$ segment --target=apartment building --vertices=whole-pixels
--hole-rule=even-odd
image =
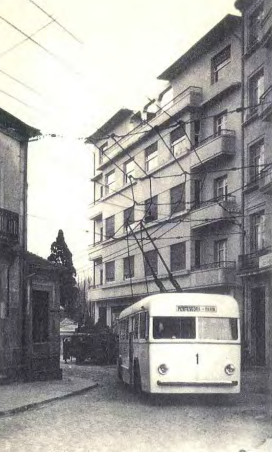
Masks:
[[[27,166],[28,140],[40,134],[38,130],[27,125],[6,111],[0,109],[0,384],[17,379],[56,378],[61,376],[59,365],[60,348],[59,343],[59,299],[58,276],[55,266],[33,254],[27,252]]]
[[[271,206],[272,184],[272,129],[271,125],[272,117],[272,67],[271,63],[272,49],[272,6],[269,0],[256,1],[250,0],[238,0],[235,5],[242,12],[243,30],[242,103],[244,108],[242,114],[242,142],[244,171],[242,176],[244,188],[243,193],[244,233],[244,239],[242,251],[239,257],[239,274],[244,287],[245,323],[245,337],[248,348],[248,357],[253,364],[263,366],[268,363],[269,351],[268,347],[271,324],[271,277],[272,255],[271,241],[272,237],[272,210]]]
[[[241,301],[242,294],[241,279],[237,277],[238,256],[242,241],[241,176],[242,159],[241,152],[241,115],[235,111],[241,101],[241,18],[229,14],[157,78],[166,81],[167,86],[157,99],[152,100],[138,113],[125,108],[119,111],[86,140],[95,148],[94,198],[91,215],[93,242],[90,251],[93,275],[90,294],[96,322],[99,317],[111,327],[122,309],[146,295],[164,290],[171,291],[176,290],[175,280],[182,290],[212,293],[232,294]]]

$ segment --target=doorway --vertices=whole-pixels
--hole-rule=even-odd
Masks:
[[[265,325],[266,327],[265,318],[265,286],[262,286],[251,289],[251,315],[252,337],[252,344],[253,348],[255,365],[258,366],[265,366],[266,362],[265,355],[266,350],[265,341]]]

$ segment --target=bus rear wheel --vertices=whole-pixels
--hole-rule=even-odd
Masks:
[[[140,371],[139,364],[140,363],[136,362],[134,364],[134,392],[138,394],[140,394],[142,393],[141,376]]]

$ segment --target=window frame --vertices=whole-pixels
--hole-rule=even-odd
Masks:
[[[114,260],[105,263],[105,279],[106,283],[115,281],[115,262]],[[109,274],[111,274],[114,276],[109,276]]]
[[[185,182],[182,182],[182,183],[175,186],[170,189],[170,212],[172,216],[176,213],[180,212],[184,212],[186,208],[186,194],[185,192],[186,186]],[[180,200],[174,202],[175,198],[176,197],[180,195]],[[180,193],[179,192],[180,189]]]
[[[264,139],[262,138],[253,143],[253,144],[249,145],[248,151],[249,163],[249,182],[252,183],[257,182],[260,177],[261,177],[263,168],[264,168],[264,157],[265,153],[264,144]],[[257,158],[259,161],[258,165],[256,165]]]
[[[115,175],[115,170],[113,170],[111,171],[105,175],[105,194],[107,195],[112,194],[115,188],[115,182],[116,184]],[[110,182],[109,181],[109,177],[113,175],[114,176],[114,180]]]
[[[129,176],[130,176],[134,177],[135,171],[135,162],[133,158],[131,158],[125,162],[123,166],[124,174],[124,183],[127,184],[131,181]],[[133,163],[133,169],[129,171],[127,169],[128,165],[130,164]]]
[[[227,175],[223,175],[218,178],[217,177],[214,181],[214,196],[216,201],[223,201],[228,199],[228,177]],[[222,194],[220,194],[220,190],[222,190]]]
[[[212,58],[211,63],[211,83],[214,84],[218,82],[222,78],[222,74],[221,72],[225,67],[231,63],[231,44],[229,44],[226,46]],[[226,55],[225,59],[224,55]]]
[[[158,196],[156,195],[152,197],[145,200],[145,213],[144,217],[145,219],[145,223],[149,223],[158,219]]]
[[[113,215],[105,219],[105,236],[106,240],[108,240],[114,237],[115,233],[115,215]]]
[[[153,270],[156,275],[158,274],[158,254],[156,250],[151,250],[144,253],[147,255],[147,258],[150,263]],[[153,276],[150,268],[146,261],[145,256],[144,259],[144,272],[145,276]],[[152,265],[152,264],[154,264],[154,269]]]
[[[214,241],[214,260],[218,267],[222,267],[227,260],[227,258],[228,248],[227,250],[228,240],[226,239],[222,239]],[[224,255],[222,256],[221,257],[221,252]]]
[[[182,241],[184,242],[181,242],[170,245],[170,270],[174,272],[177,271],[185,270],[186,268],[186,241]],[[179,257],[181,258],[179,263]]]
[[[255,252],[259,251],[265,248],[265,211],[261,210],[250,215],[250,251],[254,253]]]
[[[126,230],[128,229],[128,225],[130,225],[134,224],[135,220],[134,215],[135,215],[135,211],[134,206],[131,206],[123,211],[123,217],[124,229]],[[126,214],[129,213],[128,215]]]
[[[135,262],[134,255],[130,256],[126,256],[124,259],[123,257],[123,279],[126,280],[133,278],[135,275]]]
[[[249,115],[251,116],[254,114],[258,113],[258,107],[261,102],[261,98],[264,93],[265,88],[264,87],[264,69],[265,68],[261,67],[253,74],[248,78],[248,97]],[[259,87],[259,83],[260,81],[260,85]]]
[[[147,172],[151,171],[157,167],[158,165],[158,142],[156,141],[145,149],[145,168]]]

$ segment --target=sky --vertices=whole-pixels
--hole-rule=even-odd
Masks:
[[[163,90],[165,83],[156,78],[227,14],[239,14],[233,5],[235,0],[122,0],[0,0],[0,106],[26,123],[42,131],[42,138],[29,144],[28,187],[28,249],[46,258],[50,253],[50,246],[55,239],[59,229],[63,230],[67,244],[73,254],[74,263],[80,278],[89,274],[88,247],[92,240],[89,230],[90,205],[92,201],[92,189],[90,179],[93,173],[91,146],[84,144],[84,137],[89,136],[122,107],[138,111],[154,96]]]

